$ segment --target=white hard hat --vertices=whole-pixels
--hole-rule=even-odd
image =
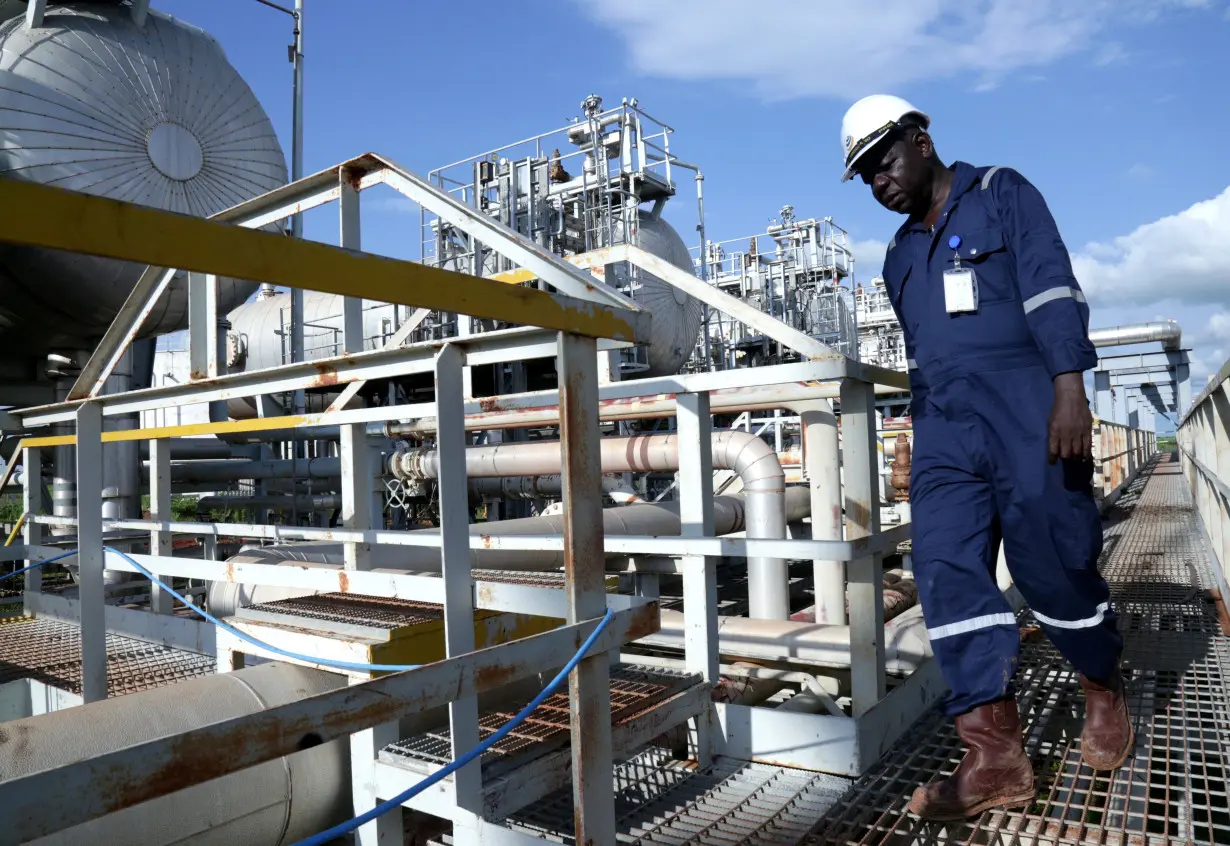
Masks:
[[[845,170],[842,177],[842,183],[853,177],[853,166],[862,154],[871,148],[903,119],[908,116],[914,116],[923,129],[929,128],[930,118],[907,101],[894,95],[880,95],[865,96],[850,107],[843,118],[841,131]]]

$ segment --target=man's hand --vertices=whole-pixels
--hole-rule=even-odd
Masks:
[[[1092,415],[1089,408],[1081,372],[1063,373],[1054,378],[1054,401],[1048,424],[1049,432],[1049,463],[1054,464],[1057,459],[1092,458]]]

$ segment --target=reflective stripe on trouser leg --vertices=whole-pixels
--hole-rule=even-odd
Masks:
[[[1010,607],[999,591],[993,574],[999,538],[990,483],[957,469],[966,463],[960,445],[965,435],[948,422],[924,418],[915,418],[916,445],[911,482],[914,574],[933,650],[950,691],[945,707],[949,715],[961,714],[976,706],[1011,695],[1019,648],[1019,633]]]
[[[1002,514],[1006,558],[1015,583],[1051,642],[1077,670],[1092,678],[1105,678],[1113,672],[1123,647],[1108,586],[1096,568],[1102,545],[1101,517],[1092,496],[1071,487],[1082,487],[1079,479],[1075,485],[1065,485],[1065,463],[1059,462],[1048,469],[1041,493],[1032,496],[1020,489],[1008,495],[1013,497]],[[1074,472],[1069,464],[1067,474],[1070,478]]]

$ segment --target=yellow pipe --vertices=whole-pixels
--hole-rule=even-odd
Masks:
[[[28,515],[28,512],[23,512],[17,521],[3,546],[8,548],[21,530]]]

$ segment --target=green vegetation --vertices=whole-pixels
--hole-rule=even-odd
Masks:
[[[1157,446],[1160,451],[1174,451],[1177,447],[1177,442],[1175,436],[1161,436],[1157,438]]]
[[[22,497],[18,494],[8,494],[0,498],[0,523],[9,524],[15,523],[20,517],[23,510]]]

